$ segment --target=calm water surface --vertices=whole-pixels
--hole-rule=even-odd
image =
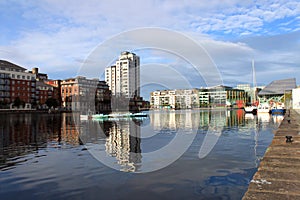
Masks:
[[[139,119],[99,120],[80,121],[80,116],[73,114],[0,114],[0,200],[17,199],[184,199],[241,199],[246,190],[251,179],[256,171],[260,160],[273,137],[272,131],[278,127],[283,117],[275,117],[264,114],[255,116],[251,115],[245,115],[242,110],[217,110],[213,111],[190,110],[186,111],[150,111],[148,118]]]

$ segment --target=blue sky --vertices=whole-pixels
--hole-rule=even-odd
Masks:
[[[283,0],[271,1],[265,0],[255,1],[245,0],[241,1],[235,0],[212,0],[208,1],[196,0],[152,0],[138,1],[130,0],[126,1],[72,0],[27,0],[23,1],[13,0],[0,0],[0,58],[20,65],[26,68],[39,67],[41,72],[48,73],[49,77],[62,79],[76,76],[85,60],[93,50],[107,40],[123,32],[138,28],[149,27],[163,28],[181,33],[193,39],[206,50],[220,72],[224,84],[233,86],[239,83],[251,83],[251,60],[254,59],[258,84],[267,84],[274,79],[296,78],[299,85],[300,75],[299,65],[300,61],[300,2],[296,0]],[[202,87],[202,81],[195,76],[188,63],[179,58],[164,54],[160,54],[156,51],[137,51],[141,57],[141,63],[145,65],[153,62],[160,65],[162,71],[170,67],[176,70],[188,79],[193,87]],[[170,86],[174,80],[170,79]]]

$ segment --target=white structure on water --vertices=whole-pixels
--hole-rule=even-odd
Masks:
[[[112,95],[119,96],[123,96],[129,98],[135,97],[135,96],[139,97],[140,95],[140,58],[136,54],[125,51],[121,53],[118,60],[117,60],[115,65],[106,68],[105,76],[105,80],[109,86],[110,89],[112,93]]]

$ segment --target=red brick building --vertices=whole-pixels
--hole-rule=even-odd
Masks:
[[[26,69],[15,64],[8,62],[9,61],[0,60],[0,80],[1,78],[0,85],[0,101],[4,101],[7,103],[13,103],[17,98],[21,100],[26,106],[27,107],[31,105],[35,100],[36,77],[36,75],[28,72],[27,73]]]
[[[45,80],[44,82],[47,84],[52,86],[53,88],[53,93],[52,97],[57,100],[59,107],[60,107],[62,103],[61,92],[61,80]]]
[[[54,94],[53,90],[53,86],[47,84],[42,81],[37,81],[36,84],[36,101],[38,105],[43,107],[44,108],[48,108],[45,105],[47,100],[50,98],[53,98],[53,94]]]

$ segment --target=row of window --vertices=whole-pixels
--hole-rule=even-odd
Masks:
[[[10,68],[6,68],[2,66],[1,65],[1,70],[11,71],[22,72],[20,69]]]
[[[32,89],[25,87],[21,87],[17,86],[19,87],[14,88],[16,87],[12,87],[11,90],[14,91],[15,91],[15,89],[19,91],[23,91],[27,90],[29,93],[31,89],[31,92],[35,92],[35,89],[31,88]]]
[[[0,79],[0,84],[6,84],[6,85],[10,83],[10,82],[11,81],[7,80]]]
[[[11,77],[14,78],[28,80],[34,80],[34,78],[35,77],[31,76],[26,75],[28,76],[22,75],[20,75],[12,74]]]
[[[0,97],[9,97],[10,95],[10,93],[8,92],[0,92]]]
[[[9,78],[9,74],[4,73],[0,73],[0,78]]]
[[[4,86],[0,85],[0,90],[10,90],[10,87],[8,86]]]
[[[29,96],[34,97],[36,96],[34,94],[26,93],[28,94],[24,93],[14,93],[13,91],[12,96],[22,97],[21,96],[25,97],[26,96],[31,97]]]
[[[68,93],[72,93],[72,88],[68,88],[60,90],[63,92],[61,93],[66,93],[64,92]],[[74,90],[74,93],[78,92],[77,91],[76,87]]]

